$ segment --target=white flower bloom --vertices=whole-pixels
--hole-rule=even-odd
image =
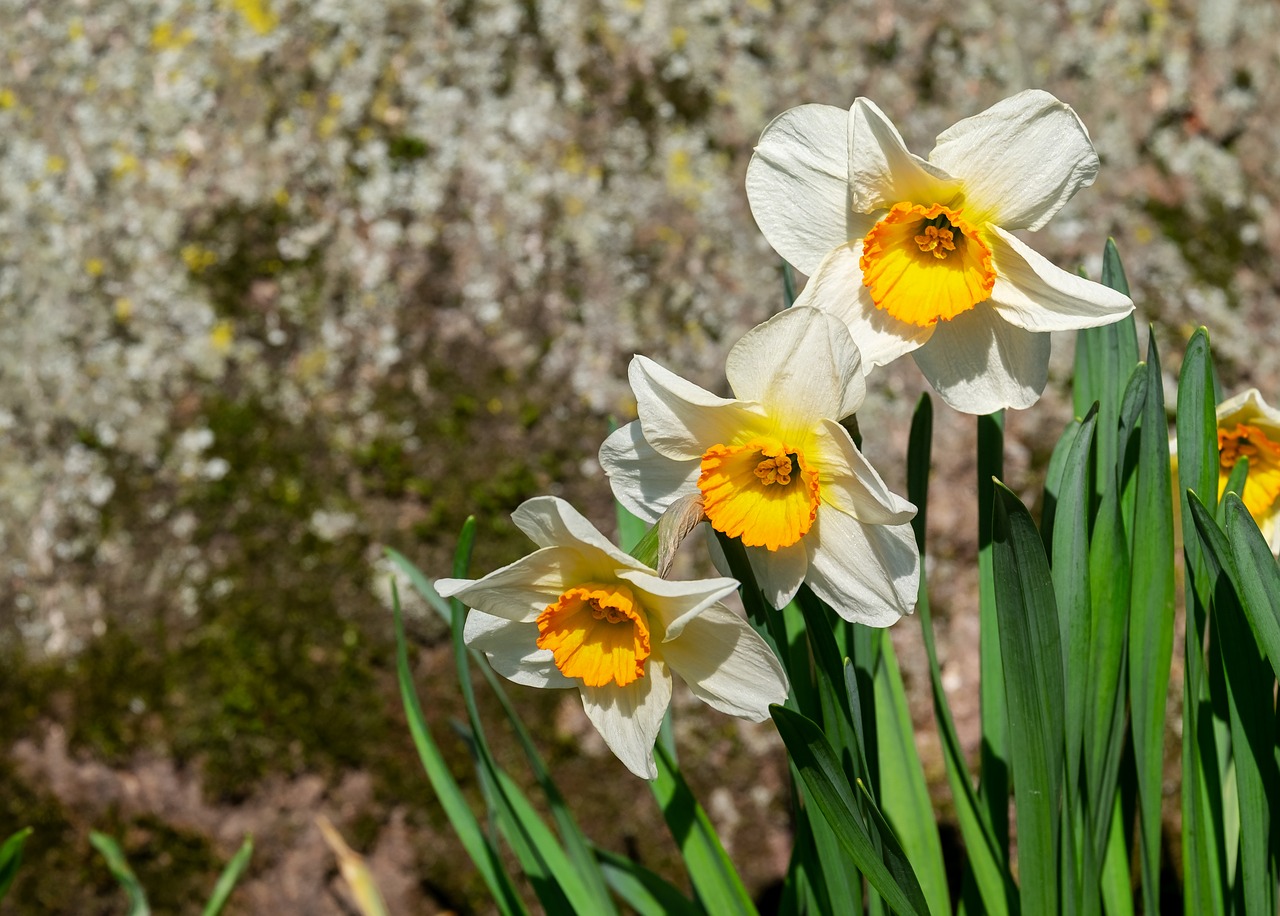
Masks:
[[[1078,189],[1093,183],[1099,162],[1085,128],[1072,109],[1048,93],[1034,90],[1019,93],[943,132],[927,160],[910,153],[897,129],[871,101],[859,97],[849,111],[813,103],[786,111],[765,128],[747,171],[746,190],[754,217],[775,251],[811,278],[797,302],[829,311],[849,325],[868,371],[909,352],[944,401],[957,410],[979,413],[1034,404],[1046,384],[1051,331],[1099,326],[1119,320],[1134,309],[1130,298],[1056,267],[1009,231],[1041,228]]]
[[[636,775],[649,779],[657,777],[652,748],[672,695],[672,672],[679,675],[699,699],[722,712],[760,722],[769,717],[769,704],[784,702],[789,689],[782,667],[763,640],[742,619],[718,601],[737,588],[737,581],[725,578],[686,582],[667,580],[617,548],[568,504],[554,496],[528,500],[511,515],[516,525],[540,547],[535,552],[478,580],[442,579],[434,584],[441,596],[456,596],[471,608],[463,635],[467,644],[484,652],[495,670],[516,683],[538,687],[578,687],[586,713],[615,755]]]
[[[618,500],[638,516],[654,522],[677,498],[700,491],[706,516],[714,529],[741,539],[762,590],[776,608],[785,607],[803,582],[847,620],[885,627],[913,610],[918,588],[918,552],[910,524],[916,507],[889,491],[839,421],[859,408],[866,391],[858,350],[842,322],[816,309],[789,309],[747,333],[728,354],[727,377],[737,399],[719,398],[639,355],[630,364],[630,379],[638,404],[639,420],[614,432],[601,447],[600,460]]]

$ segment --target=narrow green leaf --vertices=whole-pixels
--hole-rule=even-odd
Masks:
[[[1165,728],[1165,714],[1171,665],[1174,628],[1174,539],[1171,470],[1161,364],[1153,330],[1149,332],[1146,364],[1147,388],[1139,434],[1139,450],[1131,554],[1128,650],[1128,683],[1137,784],[1143,901],[1147,913],[1159,913],[1159,883]]]
[[[1005,699],[1005,672],[996,616],[992,566],[992,527],[993,481],[1003,477],[1003,412],[977,417],[977,478],[980,607],[979,612],[979,693],[982,739],[980,796],[986,808],[986,817],[994,832],[999,849],[1007,851],[1009,844],[1008,804],[1010,781],[1010,745],[1008,715]]]
[[[916,748],[914,727],[893,646],[885,631],[877,631],[882,638],[880,662],[876,669],[874,696],[876,712],[880,783],[878,795],[881,807],[915,870],[932,914],[942,916],[951,912],[950,896],[936,819],[923,768]]]
[[[896,841],[886,842],[891,835],[886,831],[874,839],[857,814],[858,805],[834,751],[816,723],[804,716],[780,706],[771,707],[776,726],[801,776],[809,797],[835,832],[841,844],[886,903],[900,914],[928,914],[927,904],[917,879]]]
[[[1213,837],[1220,834],[1221,794],[1218,778],[1215,730],[1207,700],[1208,690],[1205,660],[1207,613],[1213,583],[1193,523],[1186,493],[1216,493],[1218,460],[1217,455],[1216,414],[1208,333],[1203,327],[1194,332],[1185,354],[1179,380],[1177,417],[1178,476],[1187,584],[1187,614],[1184,665],[1184,719],[1182,757],[1183,864],[1187,912],[1215,914],[1223,912],[1223,881]]]
[[[527,729],[505,690],[489,665],[481,660],[478,653],[471,651],[472,659],[479,662],[477,667],[501,705],[529,763],[536,781],[545,794],[557,828],[578,873],[600,899],[609,899],[603,876],[598,868],[589,842],[581,830],[546,768]],[[394,550],[387,549],[388,556],[403,570],[417,590],[434,605],[438,602],[442,613],[452,626],[452,609],[449,602],[439,596],[423,573],[409,560]]]
[[[756,909],[726,853],[709,819],[664,748],[659,744],[654,751],[659,776],[649,784],[680,851],[699,901],[709,914],[756,914]]]
[[[21,864],[23,848],[27,839],[32,834],[32,827],[24,828],[9,836],[0,847],[0,901],[2,901],[15,878],[17,871]]]
[[[663,878],[633,860],[597,847],[593,850],[598,859],[605,879],[616,895],[640,916],[701,916],[702,911],[696,904]]]
[[[1002,656],[1006,661],[1005,678],[1010,734],[1018,737],[1011,745],[1018,833],[1020,894],[1023,910],[1028,913],[1054,913],[1059,907],[1058,824],[1062,774],[1064,705],[1060,637],[1051,576],[1038,531],[1024,506],[1011,491],[997,483],[992,535],[994,584]]]
[[[1280,775],[1275,772],[1272,702],[1276,680],[1262,656],[1244,614],[1238,588],[1239,577],[1226,535],[1220,530],[1208,509],[1194,495],[1189,502],[1207,562],[1216,578],[1210,623],[1216,630],[1212,645],[1221,655],[1232,740],[1232,755],[1236,780],[1240,852],[1238,877],[1235,883],[1248,916],[1273,916],[1276,912],[1276,889],[1269,873],[1269,848],[1272,831],[1271,802],[1280,790]]]
[[[1054,534],[1052,538],[1052,578],[1059,618],[1060,642],[1065,651],[1064,675],[1066,683],[1065,736],[1068,792],[1072,795],[1079,778],[1080,759],[1087,709],[1095,700],[1087,689],[1093,632],[1089,545],[1089,496],[1091,488],[1092,454],[1097,416],[1096,403],[1084,417],[1071,441],[1071,446],[1065,458],[1058,494],[1061,503],[1056,513]]]
[[[571,862],[554,833],[544,824],[524,794],[496,763],[485,736],[470,674],[470,654],[464,639],[466,608],[458,599],[452,599],[452,639],[459,684],[470,724],[470,741],[479,766],[493,792],[490,802],[496,806],[499,822],[540,899],[549,910],[557,910],[564,903],[581,912],[616,913],[616,908],[604,885],[603,877],[589,878]],[[459,579],[467,576],[476,533],[475,518],[471,517],[464,523],[454,561],[453,576]],[[588,875],[597,872],[593,863],[587,863]]]
[[[386,555],[406,574],[414,588],[441,616],[446,622],[450,622],[452,614],[449,602],[438,594],[430,580],[405,556],[392,548],[385,548]]]
[[[1080,431],[1081,421],[1077,419],[1072,421],[1067,427],[1054,448],[1046,471],[1041,529],[1046,551],[1052,558],[1053,552],[1053,533],[1056,523],[1058,507],[1062,500],[1062,486],[1072,455],[1075,440]],[[1087,511],[1089,502],[1080,510]],[[1092,468],[1092,457],[1088,456]]]
[[[113,838],[96,831],[90,831],[90,844],[103,856],[112,875],[126,893],[129,903],[128,916],[149,916],[150,910],[144,890],[129,865],[121,847]]]
[[[402,700],[411,734],[430,782],[455,832],[487,886],[499,910],[505,914],[524,914],[528,912],[503,868],[499,857],[464,798],[427,726],[412,679],[398,597],[393,581],[393,605],[396,645],[397,674]]]
[[[253,838],[247,835],[239,849],[233,856],[218,878],[211,896],[202,912],[203,916],[217,916],[222,910],[251,859],[253,850]]]
[[[1269,546],[1239,496],[1229,493],[1225,499],[1228,538],[1233,559],[1238,571],[1241,600],[1251,628],[1277,676],[1280,677],[1280,570]]]
[[[932,409],[930,396],[923,394],[913,414],[907,453],[907,477],[908,497],[918,508],[912,523],[921,557],[921,571],[917,610],[929,665],[930,688],[948,782],[954,802],[957,820],[967,853],[967,872],[981,899],[983,912],[997,916],[1017,911],[1018,902],[1015,888],[1005,863],[1005,851],[998,843],[974,788],[943,686],[932,624],[925,566],[928,493],[928,481],[931,462]]]

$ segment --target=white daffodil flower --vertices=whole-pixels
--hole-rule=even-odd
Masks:
[[[818,306],[843,320],[850,328],[868,371],[909,352],[943,400],[957,410],[976,414],[1033,405],[1046,385],[1051,332],[1097,326],[1120,320],[1134,309],[1130,298],[1056,267],[1010,232],[1040,229],[1076,191],[1093,183],[1099,163],[1086,129],[1072,109],[1046,92],[1033,90],[1015,95],[941,133],[927,160],[909,152],[896,128],[870,100],[858,98],[849,111],[815,103],[787,110],[765,128],[747,171],[746,189],[753,215],[772,248],[810,279],[796,305]]]
[[[1218,499],[1222,497],[1233,469],[1242,456],[1248,458],[1248,472],[1241,499],[1258,526],[1274,554],[1280,554],[1280,411],[1266,403],[1257,389],[1249,389],[1221,403],[1216,410],[1219,460]],[[1175,484],[1177,471],[1177,440],[1171,443]]]
[[[917,596],[919,554],[909,522],[917,510],[888,489],[839,421],[858,409],[867,393],[858,351],[842,322],[817,309],[789,309],[749,332],[730,350],[726,376],[737,399],[719,398],[639,355],[632,360],[629,373],[640,419],[616,431],[604,442],[599,456],[617,499],[636,515],[653,522],[678,498],[700,492],[705,514],[714,529],[741,540],[762,590],[776,609],[786,606],[803,582],[844,618],[872,626],[887,626],[913,610]]]
[[[671,698],[673,672],[680,676],[699,699],[722,712],[760,722],[769,717],[769,704],[784,702],[789,688],[783,669],[768,647],[743,619],[718,602],[738,587],[736,580],[724,578],[685,582],[667,580],[616,547],[567,503],[553,496],[528,500],[511,515],[515,524],[539,546],[535,552],[478,580],[444,578],[434,584],[441,596],[456,596],[470,607],[463,636],[468,645],[485,653],[495,670],[515,683],[538,687],[578,687],[586,714],[614,754],[636,775],[650,780],[657,776],[652,747]]]

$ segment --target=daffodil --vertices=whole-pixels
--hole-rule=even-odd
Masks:
[[[435,586],[442,596],[456,596],[470,608],[464,632],[466,644],[485,653],[494,670],[516,683],[538,687],[578,687],[587,716],[616,756],[636,775],[651,779],[657,777],[652,748],[672,694],[672,673],[680,675],[695,696],[722,712],[756,721],[769,718],[768,705],[785,701],[788,689],[785,673],[765,643],[745,621],[719,602],[738,587],[736,580],[723,578],[684,582],[667,580],[617,548],[567,503],[551,496],[526,501],[511,515],[514,522],[540,549],[480,579],[442,579]]]
[[[1250,389],[1223,402],[1217,409],[1217,432],[1219,451],[1219,499],[1225,489],[1230,474],[1241,457],[1248,459],[1248,472],[1241,499],[1256,522],[1274,553],[1280,552],[1280,411],[1268,405],[1256,389]]]
[[[1012,230],[1039,230],[1079,189],[1092,183],[1100,163],[1084,126],[1071,108],[1044,91],[1026,90],[942,132],[927,160],[909,152],[896,128],[871,101],[859,97],[849,110],[814,103],[787,110],[765,128],[747,171],[746,190],[754,217],[773,249],[810,278],[797,304],[815,306],[841,318],[850,328],[868,371],[909,352],[944,401],[960,411],[979,413],[1034,404],[1045,387],[1050,346],[1048,332],[1097,326],[1117,321],[1134,309],[1130,298],[1058,268],[1012,234]]]
[[[640,355],[633,359],[629,373],[640,419],[614,432],[601,447],[600,458],[617,499],[638,516],[654,522],[671,503],[697,493],[711,527],[742,542],[759,583],[775,608],[785,607],[803,582],[846,619],[886,627],[914,608],[918,584],[918,552],[910,524],[915,506],[890,491],[838,421],[854,413],[867,393],[857,348],[842,322],[817,309],[788,309],[746,334],[730,351],[726,370],[735,399],[716,396]]]

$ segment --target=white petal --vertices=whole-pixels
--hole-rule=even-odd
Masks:
[[[636,775],[645,779],[654,779],[657,775],[653,754],[653,747],[671,696],[671,677],[665,665],[656,657],[650,656],[646,666],[646,675],[624,688],[613,685],[597,688],[581,687],[584,710],[613,753]]]
[[[685,581],[664,579],[652,573],[632,570],[618,572],[618,578],[636,587],[641,593],[638,600],[662,628],[666,639],[675,638],[690,620],[738,588],[738,580],[727,577]]]
[[[806,544],[807,535],[793,545],[772,551],[762,547],[746,547],[746,553],[758,585],[765,598],[775,609],[780,610],[789,604],[804,581],[808,572],[809,559]]]
[[[515,683],[533,687],[572,687],[581,683],[576,679],[566,678],[555,665],[552,651],[537,648],[538,629],[535,623],[511,621],[473,609],[467,616],[464,632],[464,640],[468,646],[485,654],[494,670]]]
[[[727,358],[726,373],[736,397],[761,403],[772,420],[783,423],[785,435],[801,436],[823,418],[841,419],[854,413],[865,398],[866,388],[860,354],[843,322],[831,315],[813,308],[789,309],[749,331],[734,345]]]
[[[1257,388],[1251,388],[1224,401],[1217,406],[1216,415],[1219,427],[1230,429],[1243,423],[1258,426],[1274,441],[1280,437],[1280,411],[1266,403]]]
[[[864,98],[858,98],[851,108],[849,120],[849,181],[854,212],[865,213],[885,209],[904,201],[925,204],[950,202],[960,190],[960,183],[941,167],[909,152],[898,130],[874,103]],[[862,231],[850,235],[850,239],[863,237],[871,227],[869,223]]]
[[[915,608],[919,579],[919,555],[910,525],[865,525],[842,513],[819,511],[818,518],[807,539],[813,541],[807,585],[844,619],[870,626],[888,626]]]
[[[883,365],[920,347],[934,332],[933,326],[923,328],[900,321],[876,307],[862,281],[862,273],[859,263],[862,251],[862,239],[832,251],[809,280],[794,305],[817,308],[837,318],[846,325],[861,356],[863,371],[869,373],[872,368]]]
[[[944,401],[955,410],[973,414],[986,414],[1002,408],[1026,408],[1037,401],[1046,384],[1050,345],[1050,334],[1026,331],[1003,320],[994,309],[983,303],[949,321],[939,322],[929,343],[913,354],[918,366]]]
[[[624,568],[644,568],[638,562],[612,544],[598,529],[567,502],[557,497],[541,496],[526,501],[513,512],[511,517],[514,524],[540,547],[563,546],[579,551],[584,564],[594,570],[588,577],[601,575],[617,566]]]
[[[721,398],[678,376],[643,356],[636,356],[630,364],[629,377],[637,402],[638,415],[646,439],[657,452],[675,460],[700,459],[709,446],[730,442],[744,429],[758,424],[763,413],[761,409],[740,401]]]
[[[823,421],[815,435],[817,445],[812,456],[807,456],[820,473],[822,503],[867,524],[901,524],[909,522],[916,515],[916,506],[890,490],[873,467],[856,447],[846,429],[834,421]]]
[[[758,722],[769,717],[769,704],[786,702],[788,683],[781,665],[768,646],[746,622],[722,605],[714,605],[688,624],[680,638],[662,644],[663,658],[672,671],[681,677],[699,699],[721,712]]]
[[[1059,268],[1011,234],[995,226],[989,226],[986,238],[991,245],[997,278],[989,301],[1006,321],[1030,331],[1073,330],[1117,322],[1134,310],[1131,298],[1109,288]]]
[[[510,620],[531,621],[550,603],[554,603],[566,589],[592,577],[592,565],[584,561],[581,553],[571,547],[545,547],[489,574],[478,580],[458,579],[442,579],[435,582],[436,591],[443,597],[456,597],[469,607]]]
[[[656,522],[664,510],[680,496],[696,491],[701,463],[696,459],[677,461],[663,456],[650,446],[644,436],[641,424],[637,421],[615,430],[601,446],[598,459],[608,478],[615,498],[631,512],[651,524]]]
[[[773,120],[764,130],[746,171],[746,191],[751,211],[762,233],[777,253],[803,273],[810,274],[827,252],[850,238],[847,166],[848,111],[831,106],[810,104],[788,110]]]
[[[1008,98],[977,115],[959,122],[940,135],[929,161],[964,180],[966,217],[977,222],[989,221],[1009,229],[1039,229],[1080,189],[1093,183],[1100,163],[1084,125],[1072,109],[1045,91],[1027,90]]]

